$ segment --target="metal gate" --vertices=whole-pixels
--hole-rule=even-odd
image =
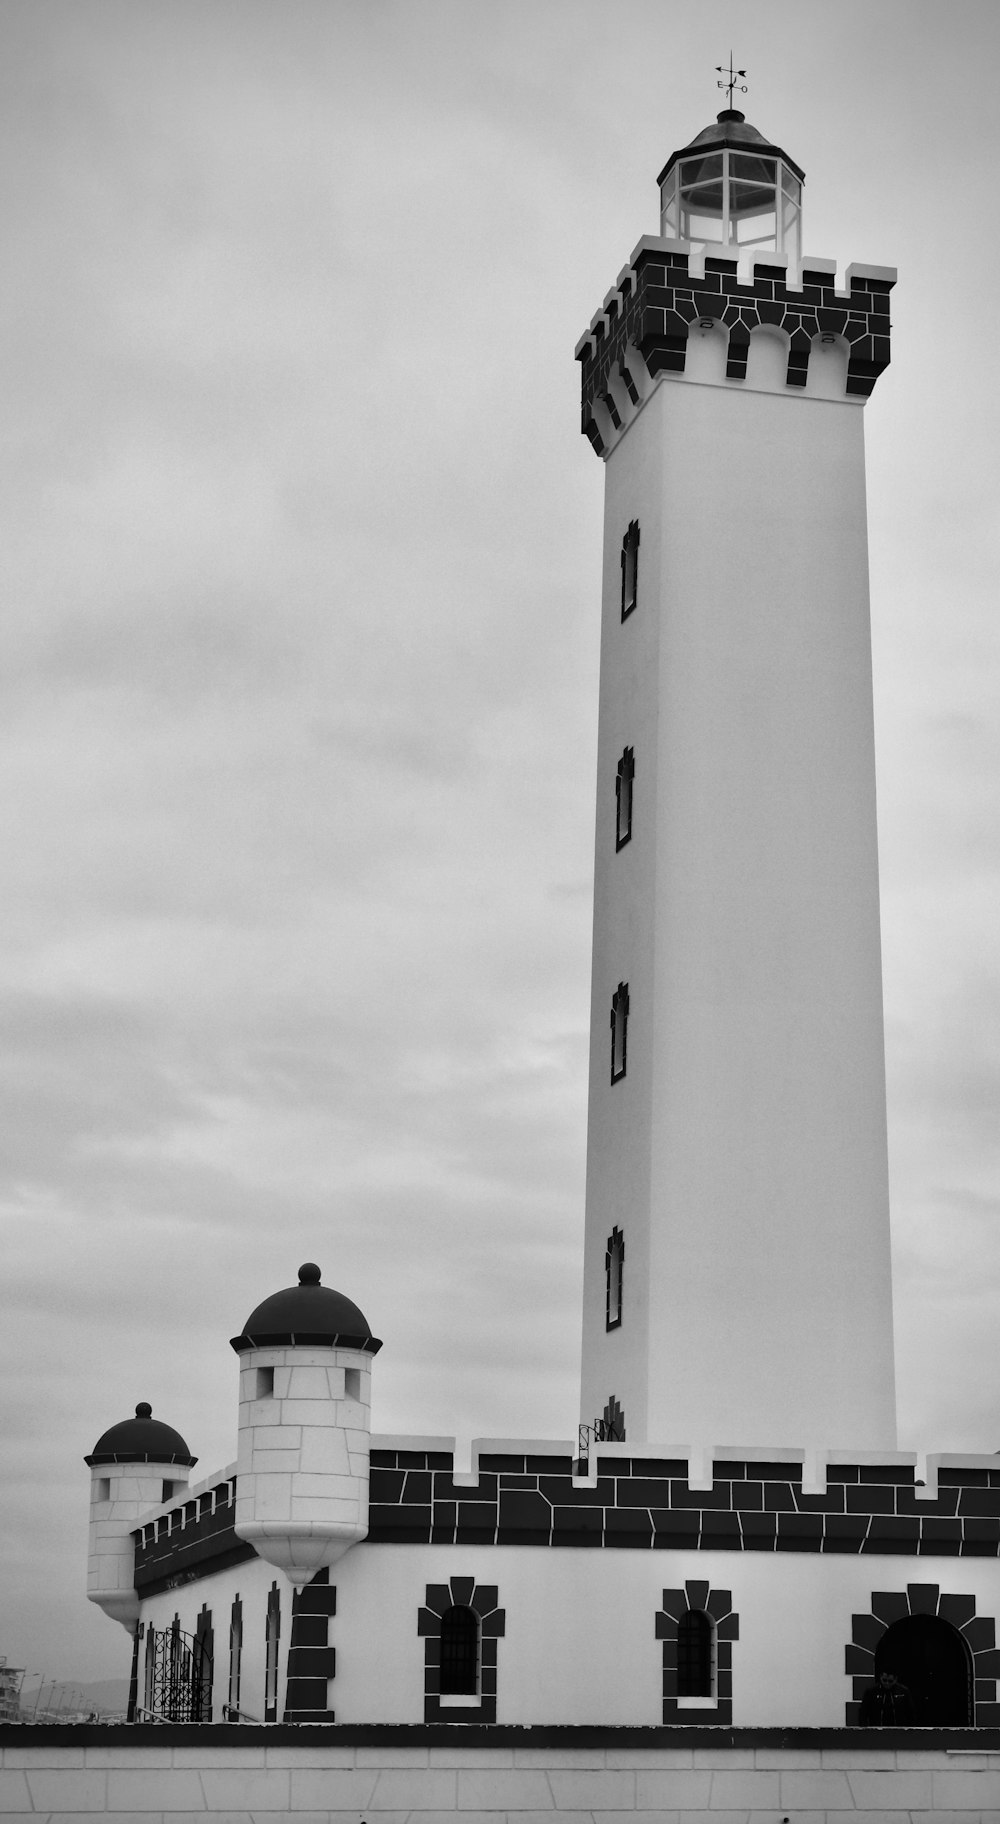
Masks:
[[[212,1683],[212,1662],[201,1641],[182,1632],[176,1622],[170,1627],[159,1631],[147,1625],[145,1655],[144,1705],[137,1713],[137,1720],[159,1722],[197,1722],[208,1719],[210,1714]]]

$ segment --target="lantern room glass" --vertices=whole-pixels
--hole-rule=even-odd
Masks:
[[[801,255],[801,183],[781,157],[726,149],[677,160],[662,184],[661,232],[665,237],[683,239],[698,248],[720,247],[746,256],[758,251],[775,251],[787,255],[789,266],[797,269]]]

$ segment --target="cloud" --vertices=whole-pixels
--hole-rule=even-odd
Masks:
[[[7,1653],[70,1676],[121,1672],[127,1646],[81,1593],[87,1492],[82,1453],[141,1397],[183,1431],[207,1471],[234,1455],[234,1335],[253,1304],[315,1257],[378,1329],[377,1428],[570,1435],[577,1413],[602,474],[581,437],[573,345],[639,236],[656,226],[656,171],[713,111],[718,18],[627,0],[612,37],[596,4],[207,4],[184,10],[38,0],[3,13],[5,225],[0,715],[0,1016],[8,1428],[0,1509],[20,1560],[5,1603]],[[994,353],[966,320],[989,290],[994,256],[982,240],[997,126],[965,110],[966,69],[994,51],[994,8],[945,13],[848,3],[840,40],[821,42],[828,107],[816,109],[800,70],[820,38],[801,7],[763,6],[751,114],[808,166],[809,245],[848,259],[899,260],[894,362],[867,412],[900,1383],[906,1432],[931,1446],[994,1440],[988,1378],[995,1296],[996,737]],[[926,237],[933,219],[962,250],[945,272]],[[960,196],[937,151],[965,146]],[[898,158],[873,153],[872,120]]]

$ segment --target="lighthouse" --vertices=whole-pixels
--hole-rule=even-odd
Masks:
[[[605,492],[581,1420],[629,1443],[894,1450],[895,1419],[863,409],[889,357],[890,269],[854,264],[839,282],[834,261],[801,257],[802,168],[730,107],[660,172],[660,234],[642,239],[580,341],[583,429],[605,466]]]

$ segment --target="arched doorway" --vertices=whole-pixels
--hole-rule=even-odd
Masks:
[[[889,1625],[875,1649],[874,1664],[876,1682],[883,1671],[891,1671],[910,1692],[914,1709],[913,1723],[918,1726],[954,1727],[971,1726],[974,1722],[971,1654],[957,1629],[935,1615],[912,1614]]]

